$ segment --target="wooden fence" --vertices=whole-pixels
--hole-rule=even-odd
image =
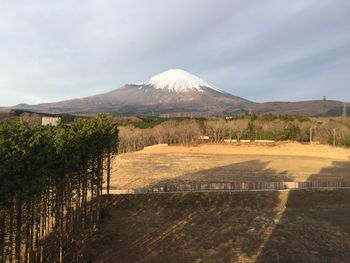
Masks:
[[[110,190],[110,194],[134,194],[157,193],[165,193],[188,192],[219,192],[242,191],[275,190],[291,190],[314,189],[343,189],[350,188],[350,181],[316,181],[294,182],[199,182],[193,181],[195,182],[173,183],[159,185],[151,187],[135,189],[118,189]]]

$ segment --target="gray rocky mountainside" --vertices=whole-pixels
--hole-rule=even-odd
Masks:
[[[29,105],[23,104],[17,105],[11,108],[51,113],[80,113],[87,114],[101,112],[123,114],[141,114],[145,115],[156,114],[154,115],[166,114],[172,116],[185,116],[190,114],[194,116],[224,116],[240,114],[246,112],[287,114],[320,115],[328,111],[340,108],[343,103],[336,101],[317,101],[256,103],[231,94],[211,86],[201,79],[191,74],[179,69],[172,69],[155,76],[144,82],[139,84],[130,84],[106,93],[85,98],[68,100],[54,103],[46,103],[35,105]]]

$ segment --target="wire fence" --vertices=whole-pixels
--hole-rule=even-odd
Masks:
[[[318,189],[350,189],[350,181],[315,181],[293,182],[199,182],[193,181],[195,182],[173,183],[158,185],[150,187],[134,189],[114,189],[110,190],[110,194],[136,194],[159,193],[172,193],[195,192],[220,192],[243,191],[286,190]]]

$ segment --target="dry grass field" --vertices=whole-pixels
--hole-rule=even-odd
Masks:
[[[253,144],[245,145],[217,145],[211,144],[188,147],[184,146],[155,147],[137,152],[119,155],[114,159],[111,185],[113,189],[138,188],[157,185],[166,182],[178,182],[184,180],[213,181],[294,181],[317,180],[350,180],[350,150],[323,145],[305,145],[297,143],[280,143],[272,145],[257,145]]]
[[[307,190],[297,191],[182,193],[123,195],[111,196],[111,207],[106,211],[97,231],[87,239],[82,250],[84,262],[122,263],[147,262],[164,263],[223,263],[308,262],[313,263],[326,262],[349,263],[350,253],[350,189],[342,190]],[[295,143],[282,143],[268,146],[251,145],[202,145],[195,147],[176,146],[151,148],[134,153],[120,155],[114,159],[112,181],[113,188],[135,188],[155,185],[170,181],[192,180],[209,181],[236,181],[240,180],[261,181],[350,180],[350,150],[320,145],[303,145]]]
[[[286,192],[244,192],[222,193],[205,193],[121,195],[112,197],[113,204],[98,230],[87,243],[83,253],[85,262],[122,263],[139,263],[143,262],[166,263],[220,263],[247,262],[268,263],[272,262],[295,263],[307,262],[311,263],[330,262],[342,263],[349,262],[350,254],[350,190],[305,190]]]

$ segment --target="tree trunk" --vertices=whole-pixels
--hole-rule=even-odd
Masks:
[[[14,228],[13,221],[14,221],[13,216],[14,218],[13,211],[13,207],[11,207],[10,210],[10,216],[9,220],[10,218],[9,235],[9,248],[8,246],[9,252],[8,251],[9,256],[9,262],[13,263],[13,232]]]
[[[110,193],[110,182],[111,166],[111,154],[109,150],[107,158],[107,194],[109,197]]]
[[[4,263],[5,261],[5,227],[6,215],[5,210],[0,208],[0,263]]]
[[[16,200],[16,228],[15,247],[15,258],[17,263],[21,263],[21,238],[22,218],[22,191],[23,190],[19,189]]]
[[[34,224],[35,220],[34,215],[34,200],[32,200],[30,205],[31,207],[30,212],[31,210],[31,213],[30,218],[31,216],[30,223],[30,247],[29,252],[30,250],[30,256],[28,257],[33,258],[34,256]]]
[[[25,245],[24,258],[24,262],[29,262],[29,258],[30,244],[30,229],[31,217],[30,215],[31,201],[27,201],[26,204],[26,222],[25,227],[26,231],[25,232],[26,240]]]

